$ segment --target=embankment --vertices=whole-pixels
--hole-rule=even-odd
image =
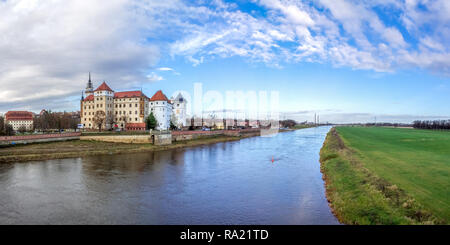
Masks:
[[[108,154],[119,154],[155,151],[186,147],[191,147],[222,142],[234,141],[249,137],[260,136],[260,130],[250,129],[237,131],[235,130],[213,131],[187,131],[173,132],[173,142],[169,145],[154,145],[150,143],[148,135],[123,135],[105,134],[103,137],[101,133],[87,136],[81,136],[81,140],[76,140],[60,142],[53,142],[36,144],[18,145],[5,148],[0,148],[0,163],[7,163],[69,158]],[[292,130],[279,130],[282,132]]]
[[[347,146],[340,136],[335,128],[332,128],[328,134],[320,153],[321,170],[326,186],[326,195],[332,210],[341,223],[365,225],[370,224],[437,224],[444,222],[437,218],[416,201],[403,190],[367,169],[355,150]]]

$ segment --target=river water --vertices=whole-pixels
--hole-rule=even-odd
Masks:
[[[252,137],[233,142],[227,142],[197,147],[156,152],[116,155],[111,155],[0,165],[0,224],[339,224],[329,209],[324,192],[324,183],[320,172],[319,151],[330,127],[320,127],[280,133],[273,137]]]

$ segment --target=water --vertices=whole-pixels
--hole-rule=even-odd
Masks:
[[[324,192],[324,185],[320,171],[319,152],[329,127],[321,127],[281,133],[274,137],[253,137],[234,142],[228,142],[192,148],[170,150],[166,151],[134,154],[112,155],[0,165],[0,224],[339,224],[328,207]]]

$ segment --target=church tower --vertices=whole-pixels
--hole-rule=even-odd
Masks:
[[[93,85],[91,79],[91,75],[89,71],[89,78],[86,89],[85,90],[85,94],[87,98],[89,95],[93,95],[94,93]]]

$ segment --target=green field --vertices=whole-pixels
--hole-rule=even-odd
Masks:
[[[358,224],[385,224],[450,223],[450,132],[399,128],[365,127],[336,127],[337,134],[330,131],[321,153],[322,170],[327,180],[327,194],[338,216],[343,223]]]

